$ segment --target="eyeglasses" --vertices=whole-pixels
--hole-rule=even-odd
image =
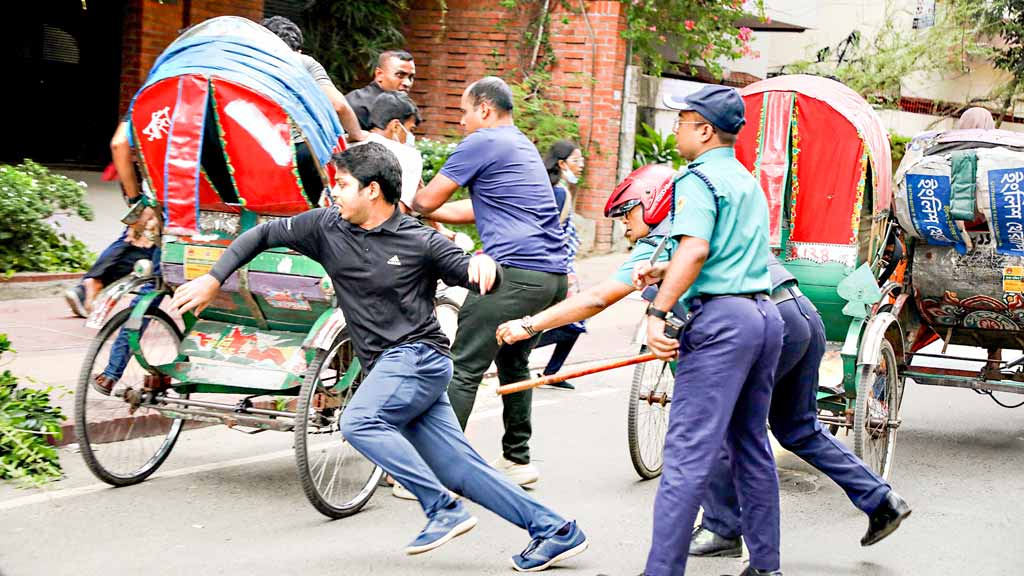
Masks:
[[[684,124],[694,124],[699,125],[706,124],[710,125],[710,123],[703,121],[682,121],[681,118],[677,117],[674,124],[673,128],[673,132],[678,131],[679,127]]]

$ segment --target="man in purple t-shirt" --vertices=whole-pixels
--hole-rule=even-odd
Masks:
[[[505,283],[485,301],[470,293],[459,314],[459,327],[453,347],[454,374],[447,392],[462,428],[466,427],[483,374],[494,361],[502,385],[529,378],[528,358],[539,337],[499,347],[493,335],[503,321],[524,317],[529,332],[529,316],[565,299],[567,284],[567,246],[546,168],[534,144],[514,125],[512,91],[502,79],[488,76],[470,85],[461,97],[462,124],[467,134],[438,173],[415,197],[413,209],[441,223],[476,223],[486,253],[503,267]],[[520,486],[536,482],[540,474],[530,462],[531,410],[532,390],[503,396],[503,455],[492,464]],[[460,186],[470,190],[470,199],[445,203]]]

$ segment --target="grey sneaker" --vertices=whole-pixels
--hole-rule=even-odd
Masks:
[[[64,296],[73,314],[82,318],[88,318],[88,313],[85,306],[85,288],[80,284],[64,291]]]

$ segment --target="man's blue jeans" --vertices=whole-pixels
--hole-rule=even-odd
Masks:
[[[366,457],[382,468],[416,496],[428,518],[453,502],[448,488],[483,506],[512,523],[527,530],[534,539],[552,537],[567,521],[528,496],[523,489],[511,483],[499,472],[488,465],[472,447],[463,434],[445,391],[453,371],[451,359],[423,343],[411,343],[389,349],[380,356],[342,415],[341,430],[345,438]]]
[[[131,359],[131,352],[126,331],[122,329],[119,333],[111,349],[107,365],[102,374],[113,382],[120,379]],[[153,251],[153,275],[158,278],[161,273],[160,269],[161,253],[160,247],[156,247]],[[133,308],[144,294],[151,292],[154,288],[153,284],[148,284],[140,289],[140,294],[134,298],[130,304],[129,309]],[[158,307],[162,300],[162,295],[154,300],[151,306]],[[141,332],[145,331],[148,326],[148,319],[142,325]]]

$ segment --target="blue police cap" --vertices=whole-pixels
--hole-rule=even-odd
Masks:
[[[672,95],[666,92],[663,97],[663,104],[670,109],[679,110],[691,110],[698,113],[712,124],[716,128],[724,132],[732,134],[737,134],[745,123],[745,106],[741,97],[735,89],[719,85],[707,85],[696,92],[685,96]]]

